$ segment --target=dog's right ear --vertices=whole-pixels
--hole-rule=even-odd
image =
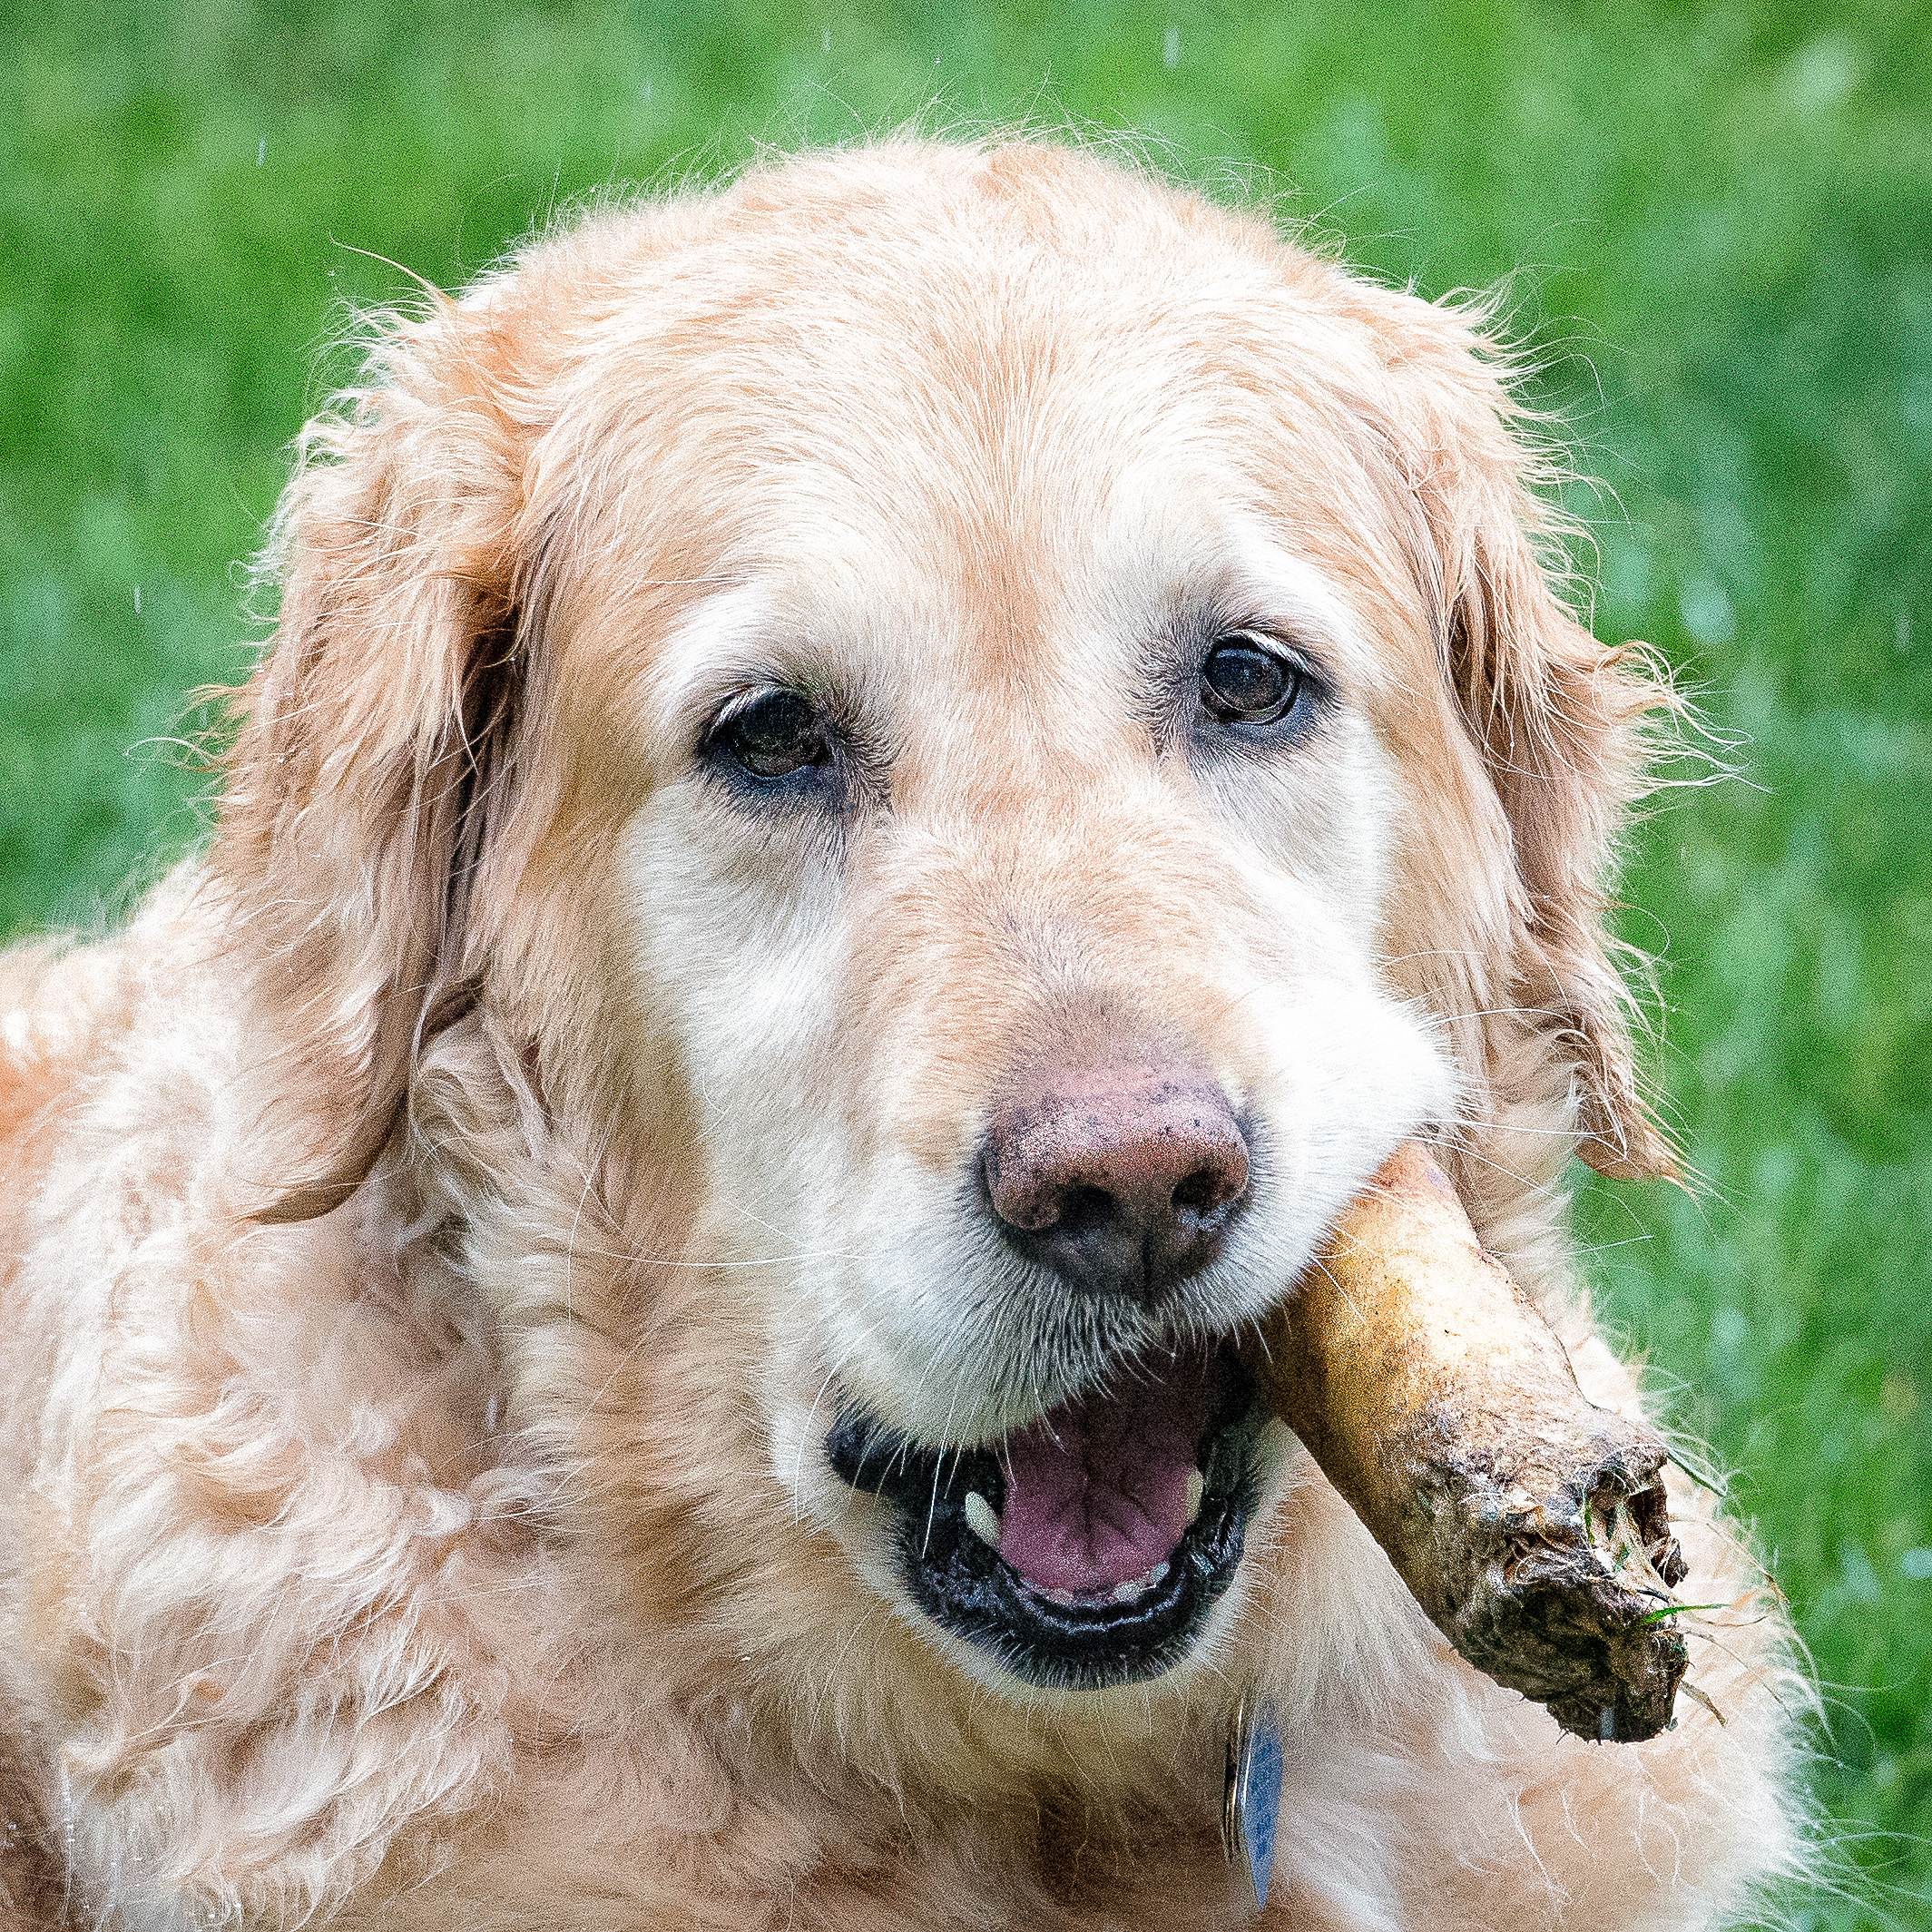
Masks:
[[[515,784],[520,699],[528,643],[520,618],[516,529],[521,508],[524,434],[505,407],[498,352],[485,316],[441,297],[427,318],[391,326],[370,357],[364,381],[303,434],[299,469],[282,501],[270,554],[282,591],[272,644],[242,695],[210,869],[251,970],[272,1060],[248,1072],[266,1084],[262,1221],[308,1220],[344,1201],[367,1175],[395,1128],[422,1041],[472,1002],[481,964],[468,917],[472,888]]]

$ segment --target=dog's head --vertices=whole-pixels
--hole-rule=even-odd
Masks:
[[[1638,1100],[1597,890],[1650,688],[1552,594],[1508,395],[1466,318],[1352,279],[1245,221],[1075,152],[891,146],[757,172],[728,192],[593,218],[392,337],[289,497],[280,630],[250,693],[217,853],[285,1048],[273,1071],[288,1157],[310,1163],[270,1216],[312,1217],[347,1199],[388,1145],[453,1015],[523,1110],[515,1131],[451,1103],[414,1158],[464,1162],[473,1264],[503,1304],[522,1404],[578,1456],[594,1413],[598,1494],[652,1519],[661,1571],[668,1510],[682,1511],[678,1573],[750,1598],[806,1562],[839,1604],[864,1583],[988,1682],[1098,1686],[1155,1675],[1197,1647],[1280,1459],[1232,1345],[1288,1290],[1340,1207],[1404,1135],[1442,1137],[1491,1230],[1521,1247],[1554,1226],[1547,1186],[1573,1144],[1606,1172],[1652,1172],[1666,1159]]]

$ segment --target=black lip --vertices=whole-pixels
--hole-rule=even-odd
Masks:
[[[1252,1382],[1228,1348],[1216,1356],[1223,1387],[1198,1452],[1206,1484],[1200,1513],[1168,1557],[1168,1575],[1131,1603],[1054,1602],[1029,1583],[969,1528],[964,1498],[975,1489],[1000,1510],[1005,1488],[997,1456],[988,1447],[948,1451],[922,1447],[858,1409],[845,1409],[827,1438],[827,1459],[842,1481],[892,1504],[900,1574],[915,1601],[939,1626],[992,1652],[1017,1678],[1046,1688],[1094,1689],[1150,1680],[1181,1662],[1239,1564],[1259,1483],[1257,1447],[1263,1418]]]

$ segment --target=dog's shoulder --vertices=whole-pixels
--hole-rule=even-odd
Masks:
[[[294,1229],[263,1227],[250,1210],[274,1192],[263,1162],[280,1044],[253,1024],[248,937],[192,871],[165,882],[123,930],[90,944],[37,941],[0,957],[0,1919],[39,1909],[62,1779],[6,1701],[59,1730],[64,1774],[113,1797],[86,1814],[70,1854],[77,1872],[111,1869],[132,1849],[175,1843],[182,1803],[194,1816],[189,1895],[261,1911],[298,1895],[306,1910],[367,1879],[405,1819],[445,1814],[459,1791],[500,1779],[507,1744],[490,1696],[516,1615],[522,1494],[479,1447],[495,1427],[489,1343],[433,1260],[408,1265],[392,1189],[375,1185],[348,1211]]]

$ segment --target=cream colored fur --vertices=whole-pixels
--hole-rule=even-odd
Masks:
[[[1623,1174],[1668,1164],[1638,1099],[1598,895],[1653,689],[1565,613],[1544,575],[1545,526],[1505,387],[1470,319],[1358,280],[1241,218],[1076,152],[895,144],[760,168],[731,190],[590,215],[377,343],[365,387],[314,427],[280,523],[278,634],[245,694],[215,840],[113,939],[0,961],[0,1722],[15,1921],[112,1927],[593,1928],[1238,1926],[1246,1917],[1215,1832],[1229,1710],[1250,1684],[1281,1711],[1288,1767],[1270,1924],[1352,1931],[1714,1926],[1794,1858],[1783,1632],[1705,1496],[1678,1487],[1691,1600],[1741,1606],[1705,1621],[1678,1727],[1645,1745],[1589,1746],[1448,1652],[1348,1512],[1289,1438],[1238,1579],[1192,1657],[1136,1690],[1035,1692],[924,1622],[893,1576],[874,1502],[835,1482],[821,1453],[835,1390],[930,1438],[964,1441],[1025,1418],[1161,1325],[1128,1313],[1048,1346],[1027,1335],[963,1211],[959,1182],[999,1078],[1068,1034],[1182,1042],[1268,1127],[1267,1189],[1178,1320],[1231,1332],[1283,1294],[1332,1214],[1405,1133],[1435,1138],[1485,1231],[1563,1326],[1592,1396],[1627,1409],[1638,1398],[1573,1293],[1560,1176],[1573,1149]],[[1329,721],[1292,751],[1203,765],[1149,731],[1146,681],[1207,611],[1291,627],[1332,673]],[[883,790],[839,829],[740,809],[693,761],[717,705],[760,680],[829,691],[875,734]]]

